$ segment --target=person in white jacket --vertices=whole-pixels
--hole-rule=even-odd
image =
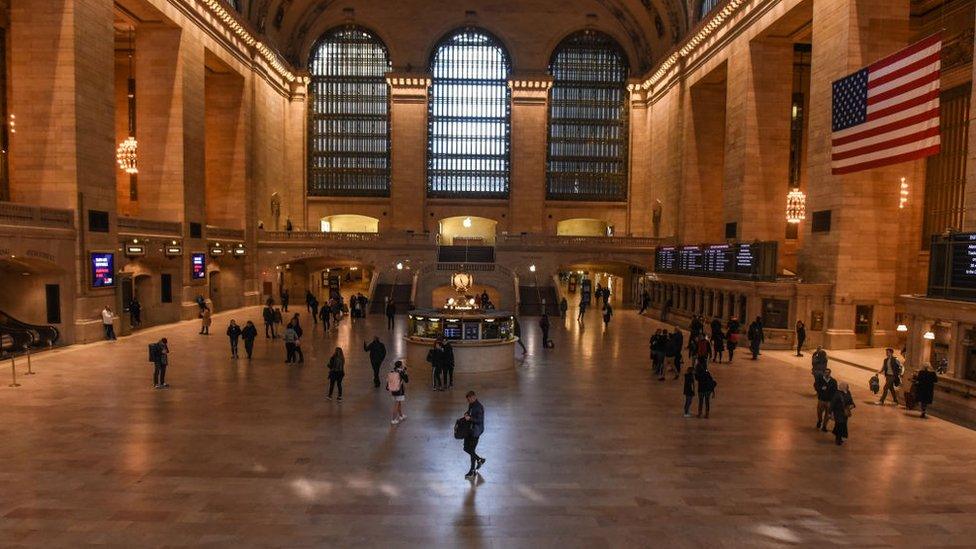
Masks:
[[[114,315],[110,307],[106,305],[101,312],[102,322],[106,340],[117,340],[114,330]]]

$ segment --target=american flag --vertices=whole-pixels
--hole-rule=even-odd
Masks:
[[[936,154],[940,151],[940,56],[942,45],[941,35],[935,34],[833,83],[832,136],[832,174],[845,174],[895,164]]]

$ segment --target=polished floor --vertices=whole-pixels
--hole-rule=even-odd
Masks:
[[[680,384],[655,380],[648,374],[647,337],[657,323],[621,309],[607,331],[590,312],[584,328],[569,320],[554,330],[555,350],[542,350],[534,320],[523,319],[529,354],[513,372],[459,376],[453,393],[430,392],[428,368],[413,364],[404,424],[390,427],[390,396],[373,388],[362,341],[378,333],[391,347],[390,358],[402,355],[402,319],[395,333],[387,332],[382,316],[350,323],[327,335],[306,325],[305,365],[285,366],[280,342],[259,338],[254,361],[231,360],[223,332],[229,318],[258,320],[259,308],[215,315],[214,336],[198,336],[196,322],[156,328],[125,339],[51,352],[33,360],[36,376],[21,377],[21,388],[0,388],[0,547],[159,546],[404,547],[763,547],[768,546],[935,547],[976,545],[976,432],[936,419],[922,420],[900,408],[872,406],[867,388],[858,382],[850,442],[841,448],[815,429],[815,403],[807,367],[768,353],[755,363],[742,357],[713,368],[719,385],[710,420],[682,418]],[[486,430],[479,451],[489,460],[476,483],[463,479],[468,461],[450,432],[454,419],[463,412],[465,390],[478,390],[486,409]],[[170,390],[152,390],[145,344],[166,334],[171,342]],[[325,401],[325,358],[337,344],[347,350],[346,401]]]

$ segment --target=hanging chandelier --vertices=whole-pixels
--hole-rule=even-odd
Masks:
[[[128,137],[118,145],[116,153],[116,158],[119,168],[129,175],[134,175],[138,173],[137,164],[137,151],[138,145],[135,135],[135,116],[136,112],[135,95],[135,80],[133,74],[134,38],[132,30],[130,31],[130,47],[128,52],[129,72],[127,83]]]
[[[793,188],[787,195],[786,216],[786,222],[793,224],[797,224],[805,219],[806,206],[805,204],[806,198],[804,193],[797,188]]]

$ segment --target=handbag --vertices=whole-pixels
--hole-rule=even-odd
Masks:
[[[471,422],[463,417],[456,420],[454,428],[454,438],[458,440],[468,438],[471,433]]]

